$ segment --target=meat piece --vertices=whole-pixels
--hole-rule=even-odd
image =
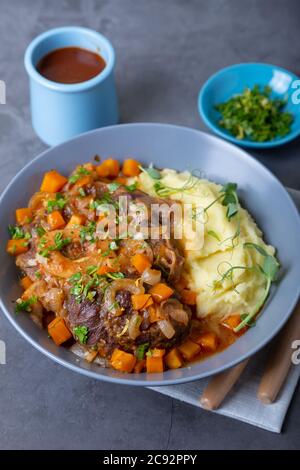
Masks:
[[[131,299],[131,294],[130,292],[126,290],[122,290],[122,291],[117,292],[116,296],[116,300],[121,308],[125,310],[124,311],[125,313],[130,315],[133,313],[133,309]]]
[[[68,258],[75,260],[85,256],[85,250],[83,244],[79,242],[73,242],[75,243],[71,243],[65,246],[62,251],[62,254]]]
[[[36,251],[33,245],[28,252],[18,255],[16,259],[16,265],[28,276],[29,276],[32,281],[36,280],[35,274],[38,269],[38,264],[35,258],[36,254]]]
[[[184,259],[179,252],[179,251],[175,246],[173,241],[168,239],[164,239],[154,240],[151,239],[149,242],[152,248],[154,256],[154,263],[157,267],[161,269],[164,274],[167,275],[169,281],[176,282],[180,278],[182,271],[184,263]]]
[[[99,340],[101,336],[105,336],[105,331],[103,331],[103,324],[100,317],[101,303],[98,298],[95,302],[91,302],[88,300],[84,300],[80,303],[78,303],[73,295],[70,295],[67,301],[66,307],[68,312],[68,321],[71,331],[77,326],[86,326],[89,330],[87,344],[92,345],[96,344]]]

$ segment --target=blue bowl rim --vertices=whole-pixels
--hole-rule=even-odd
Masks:
[[[29,77],[44,87],[58,92],[69,93],[81,92],[92,88],[105,80],[105,79],[113,71],[115,64],[115,51],[110,41],[103,35],[92,29],[79,26],[66,26],[64,27],[54,28],[42,33],[34,38],[27,47],[24,56],[24,65]],[[72,84],[65,84],[49,80],[44,77],[38,72],[32,59],[34,51],[40,44],[42,42],[56,35],[62,34],[63,33],[75,33],[84,36],[89,36],[95,39],[100,43],[104,45],[107,50],[109,59],[103,71],[91,79],[83,82]]]
[[[222,130],[219,126],[214,124],[208,117],[203,105],[204,96],[208,88],[217,77],[231,70],[238,69],[242,67],[262,66],[268,68],[274,68],[287,74],[295,80],[299,80],[299,77],[292,72],[282,67],[268,63],[245,62],[228,66],[221,69],[216,72],[209,77],[202,86],[199,92],[197,101],[199,114],[208,128],[221,137],[242,147],[255,148],[270,148],[282,145],[291,141],[298,137],[300,134],[300,126],[295,130],[286,135],[286,136],[276,140],[264,142],[258,142],[247,140],[240,140]]]
[[[77,373],[106,382],[135,386],[153,387],[179,384],[191,382],[220,373],[242,362],[252,356],[272,340],[285,324],[288,320],[296,305],[300,295],[300,284],[298,290],[294,294],[289,309],[283,317],[281,321],[268,337],[259,343],[255,349],[231,361],[225,366],[216,367],[212,372],[197,374],[191,377],[185,377],[177,379],[171,379],[165,380],[161,379],[161,374],[151,374],[159,379],[157,380],[136,380],[100,375],[93,371],[84,369],[65,360],[48,351],[32,339],[10,314],[0,296],[0,306],[5,315],[8,320],[21,335],[36,349],[55,362]],[[196,129],[165,123],[144,122],[140,123],[121,124],[93,130],[81,134],[55,147],[59,149],[69,142],[79,140],[83,137],[118,127],[124,128],[133,126],[138,127],[149,126],[171,128],[196,133],[204,134],[212,140],[222,141],[222,145],[228,146],[230,148],[234,147],[231,143],[225,142],[217,137]],[[264,171],[280,185],[295,216],[298,220],[299,230],[300,233],[300,219],[298,211],[293,200],[284,187],[275,175],[257,160],[253,158],[244,150],[239,148],[240,152],[244,153],[247,158],[248,164],[258,167]],[[18,178],[29,167],[36,161],[42,158],[54,148],[50,147],[35,157],[30,161],[14,176],[0,196],[0,209],[3,201],[6,194]]]

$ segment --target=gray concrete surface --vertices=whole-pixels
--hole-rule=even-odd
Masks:
[[[281,65],[300,75],[300,56],[299,52],[300,26],[299,4],[298,0],[185,0],[110,0],[51,0],[0,0],[0,78],[7,83],[7,105],[0,105],[0,191],[4,188],[15,173],[44,147],[31,129],[27,81],[23,66],[23,55],[26,46],[34,36],[46,29],[62,25],[76,24],[91,27],[105,34],[112,40],[117,52],[117,82],[120,99],[122,122],[145,121],[161,121],[205,129],[197,113],[196,102],[198,90],[211,73],[225,66],[242,61],[262,61]],[[220,449],[235,448],[262,449],[299,448],[300,396],[297,392],[280,436],[185,405],[148,390],[107,384],[81,377],[53,363],[36,351],[17,334],[4,318],[0,315],[0,339],[7,343],[7,366],[0,366],[0,449],[85,449],[89,448],[110,449]],[[258,152],[254,155],[273,171],[284,184],[300,189],[300,139],[277,150]]]

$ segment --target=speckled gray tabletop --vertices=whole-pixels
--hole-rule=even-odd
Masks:
[[[167,122],[205,129],[197,114],[196,99],[199,88],[212,72],[230,64],[245,61],[263,61],[283,66],[300,75],[300,56],[299,52],[300,20],[298,0],[188,0],[63,0],[0,0],[0,80],[5,80],[7,87],[7,105],[0,105],[0,191],[4,188],[15,173],[44,147],[31,129],[27,81],[23,66],[23,54],[26,46],[35,35],[51,27],[76,24],[93,28],[105,34],[112,40],[117,52],[117,82],[120,99],[122,122],[145,121]],[[300,394],[296,392],[281,435],[276,435],[233,420],[206,412],[146,389],[126,387],[99,382],[80,376],[53,363],[27,344],[0,314],[0,339],[7,343],[7,364],[0,367],[0,449],[97,449],[240,449],[299,448],[300,406]],[[272,170],[285,185],[300,189],[300,139],[279,149],[254,153],[256,157]]]

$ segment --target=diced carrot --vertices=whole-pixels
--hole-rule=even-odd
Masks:
[[[70,219],[67,225],[67,227],[70,227],[76,225],[83,225],[85,221],[85,217],[83,215],[77,214],[73,214]]]
[[[31,279],[30,280],[29,276],[26,276],[22,278],[20,282],[21,287],[26,291],[33,283]]]
[[[48,326],[48,332],[51,337],[56,345],[61,345],[72,337],[72,333],[71,332],[66,325],[64,319],[60,317],[56,317]]]
[[[119,371],[131,373],[134,368],[136,363],[136,359],[134,355],[130,353],[125,352],[119,349],[115,349],[113,352],[111,359],[111,363],[112,367]]]
[[[32,210],[29,208],[21,208],[16,210],[16,220],[19,225],[23,225],[31,222],[32,218]]]
[[[165,361],[168,368],[172,369],[176,369],[182,367],[183,363],[183,361],[179,352],[176,348],[173,348],[165,357]]]
[[[196,342],[196,343],[200,345],[203,350],[210,352],[216,351],[218,344],[218,340],[217,335],[213,332],[207,332],[202,334],[195,339],[192,340]]]
[[[127,185],[127,178],[125,177],[120,176],[118,177],[114,180],[115,182],[120,184],[123,185]]]
[[[93,163],[88,162],[82,165],[86,170],[91,172],[95,169],[95,165],[91,164]]]
[[[190,340],[186,340],[185,342],[181,344],[178,348],[181,353],[186,360],[190,360],[196,355],[200,352],[200,345],[197,344]]]
[[[134,368],[134,372],[137,373],[141,373],[144,369],[146,365],[146,360],[142,359],[144,360],[139,360],[137,361],[135,366]]]
[[[12,239],[7,242],[7,245],[6,249],[9,254],[16,256],[20,254],[24,253],[28,251],[28,240],[26,239]]]
[[[232,314],[224,319],[223,321],[222,319],[222,324],[228,328],[233,330],[235,328],[239,325],[241,321],[241,317],[240,314]]]
[[[130,177],[139,175],[141,171],[139,167],[140,165],[141,164],[137,161],[133,159],[126,159],[123,164],[122,173],[126,176]]]
[[[78,188],[78,189],[90,183],[91,181],[91,176],[89,175],[84,175],[74,184],[74,188]]]
[[[149,258],[145,255],[141,253],[136,253],[131,259],[131,263],[139,273],[143,273],[145,270],[151,266],[151,262]]]
[[[163,319],[164,319],[164,317],[161,313],[158,307],[159,306],[151,305],[149,308],[149,317],[150,323],[154,323],[159,321]]]
[[[152,356],[147,356],[146,361],[146,367],[147,373],[162,373],[164,369],[163,363],[163,359],[162,357]]]
[[[59,211],[54,211],[47,215],[47,222],[50,228],[50,230],[56,230],[62,228],[66,225],[65,221]]]
[[[182,301],[184,303],[188,305],[195,305],[196,303],[196,299],[197,297],[195,292],[188,289],[183,289],[180,293]]]
[[[40,191],[54,193],[60,191],[65,184],[66,184],[68,180],[63,176],[60,174],[55,170],[51,170],[51,171],[45,173],[40,189]]]
[[[151,293],[155,301],[159,303],[168,298],[174,293],[173,289],[163,283],[158,283],[151,288],[149,292]]]
[[[154,348],[151,352],[152,352],[152,356],[155,357],[163,357],[165,354],[165,349]]]
[[[153,304],[153,300],[151,296],[151,294],[133,294],[131,297],[132,305],[134,310],[140,310],[144,308],[146,308]]]
[[[103,162],[103,163],[102,163],[96,167],[96,171],[98,175],[99,176],[105,178],[109,176],[109,169]]]
[[[120,167],[118,161],[114,159],[107,159],[95,168],[97,172],[100,177],[117,177],[120,171]]]
[[[97,269],[97,274],[102,275],[104,275],[108,273],[112,273],[115,272],[115,269],[112,267],[105,264],[105,265],[100,266],[98,270]]]

